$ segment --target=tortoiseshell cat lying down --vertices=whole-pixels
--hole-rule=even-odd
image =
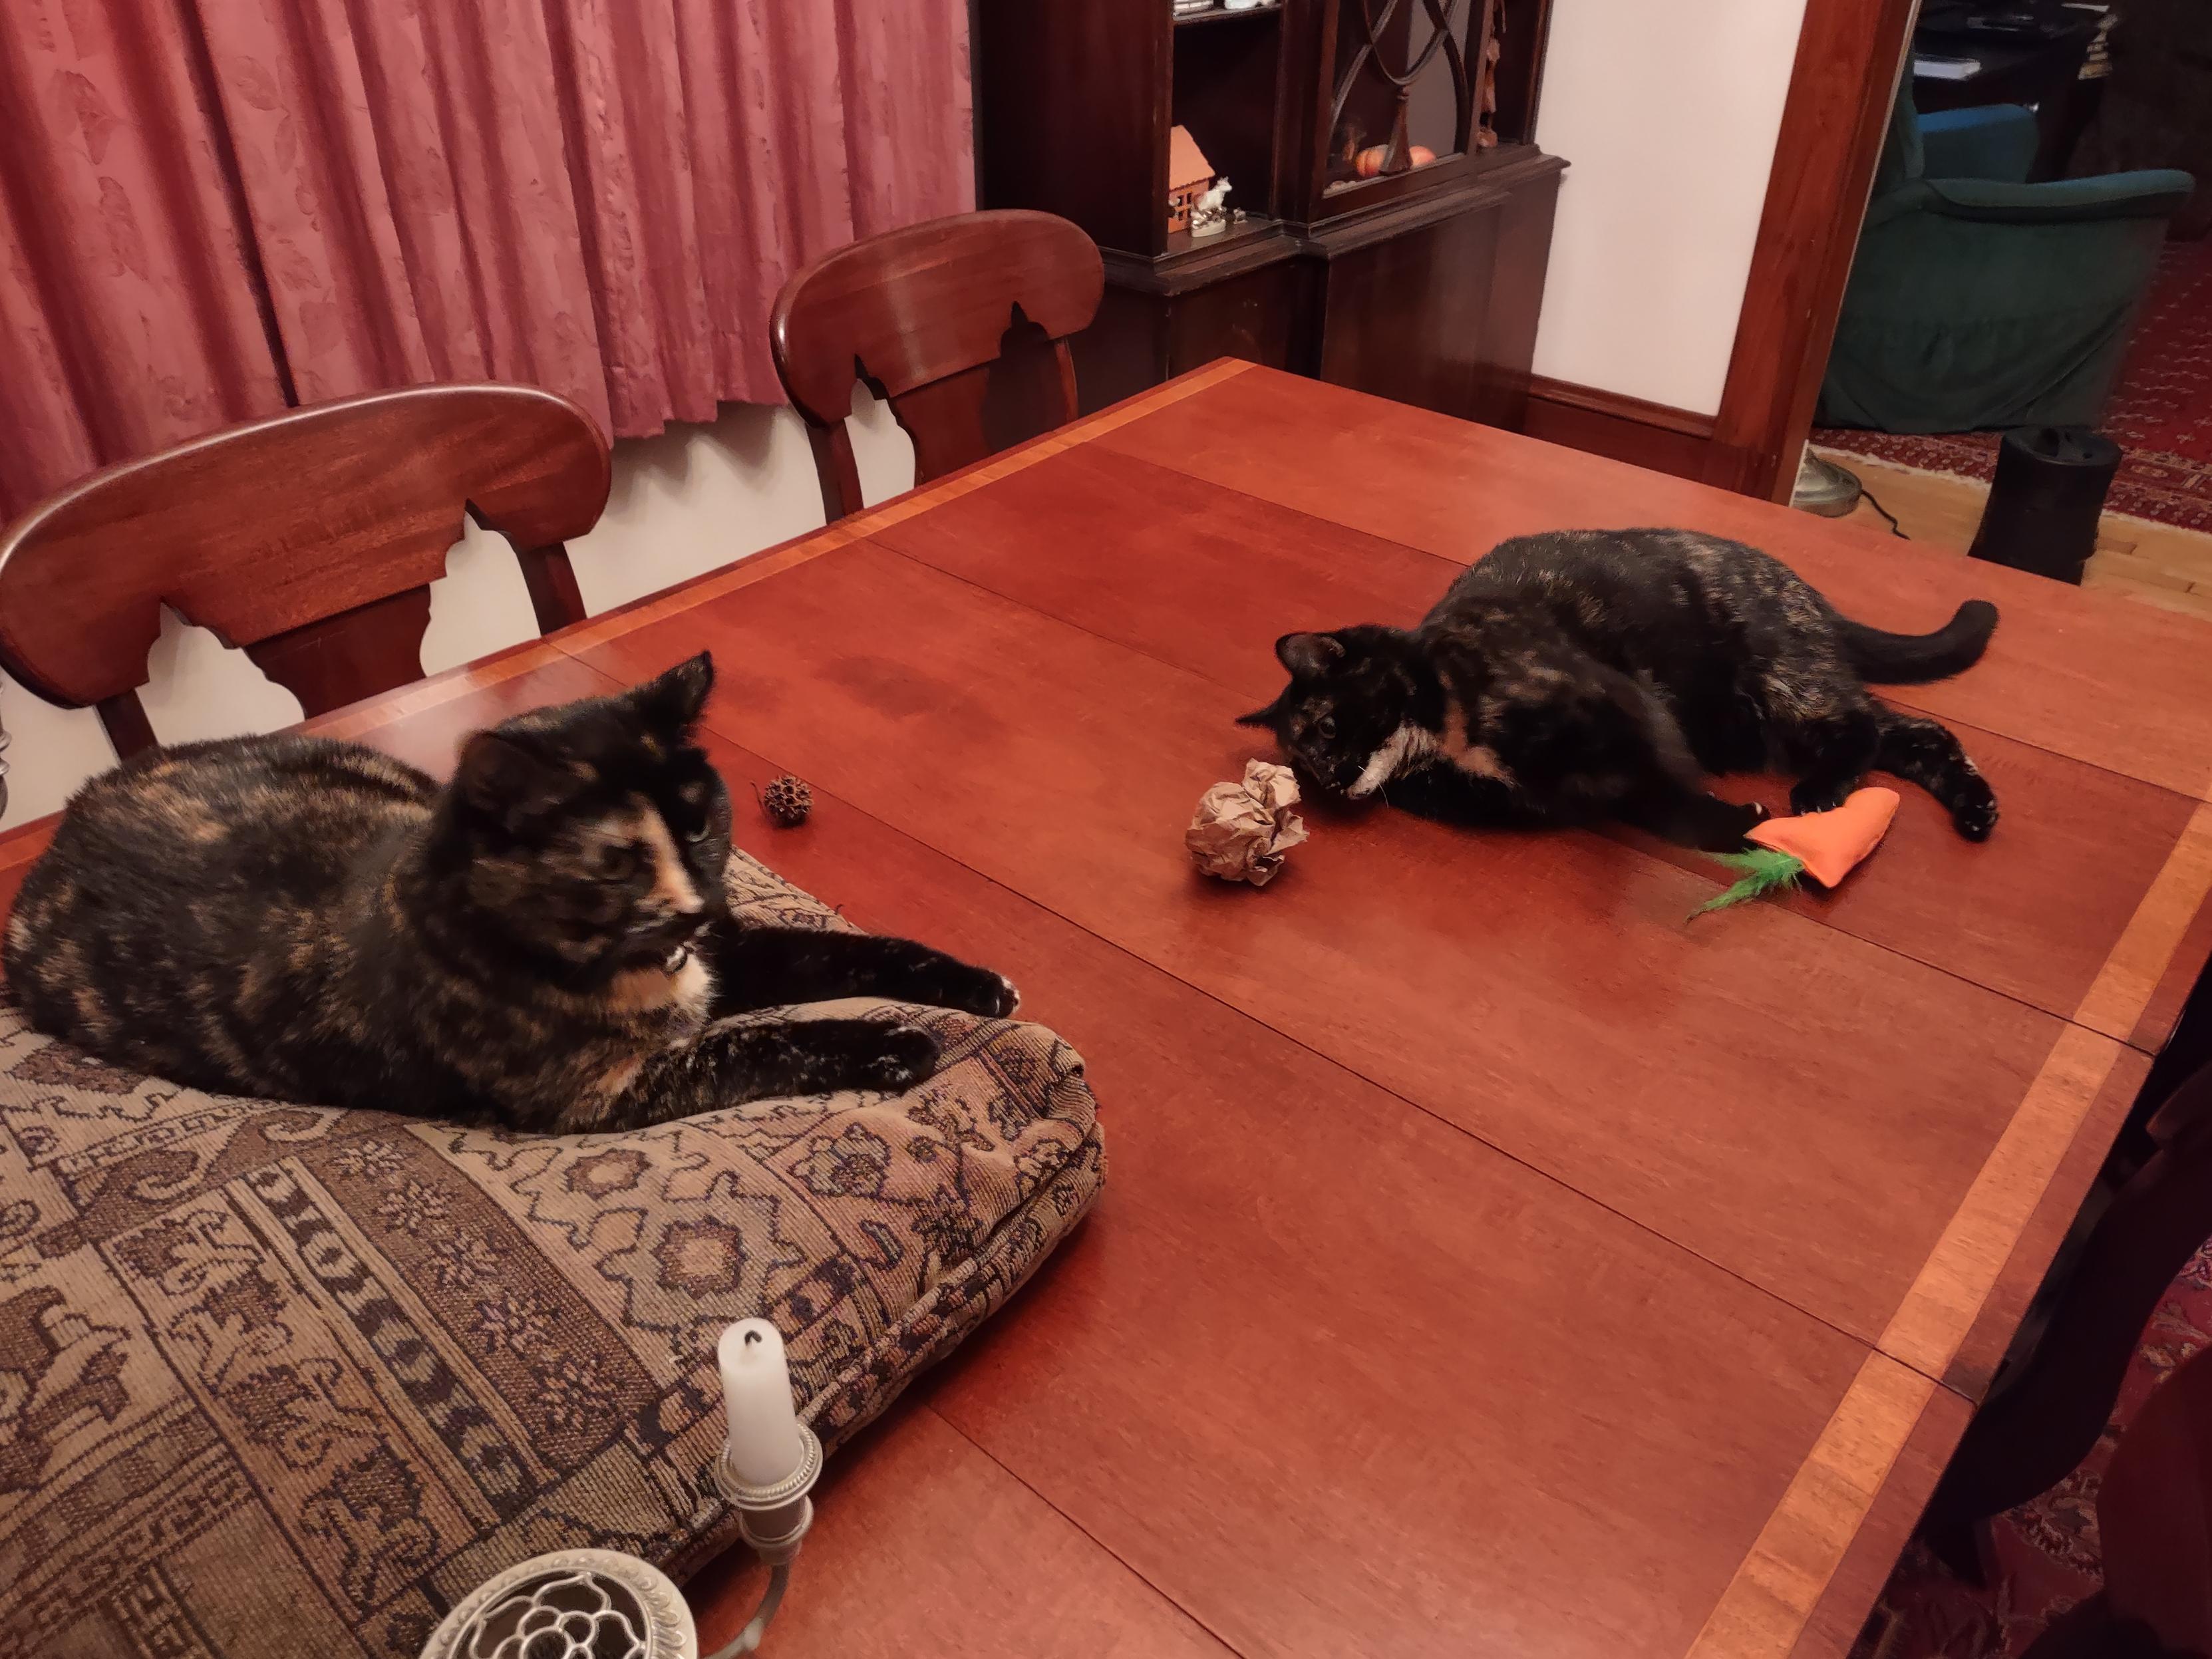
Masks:
[[[871,995],[1003,1018],[1018,999],[1001,976],[904,939],[735,924],[723,898],[732,828],[729,793],[692,738],[714,679],[704,653],[628,692],[528,713],[466,740],[448,787],[370,749],[306,737],[245,738],[155,751],[89,783],[71,801],[48,851],[26,879],[5,938],[7,979],[37,1027],[109,1061],[212,1091],[565,1132],[624,1129],[763,1097],[854,1088],[901,1090],[930,1075],[939,1057],[934,1039],[913,1026],[842,1018],[717,1026],[732,1012]]]
[[[1683,530],[1556,532],[1506,540],[1467,569],[1416,629],[1365,625],[1282,637],[1276,651],[1291,681],[1273,704],[1242,720],[1270,729],[1310,783],[1357,799],[1373,795],[1419,814],[1474,825],[1543,825],[1620,817],[1692,848],[1732,851],[1765,812],[1712,796],[1704,775],[1776,769],[1796,775],[1792,806],[1802,813],[1835,807],[1871,768],[1886,770],[1928,788],[1967,840],[1984,840],[1999,817],[1995,794],[1947,727],[1878,702],[1865,684],[1921,684],[1961,672],[1979,659],[1998,621],[1994,605],[1968,600],[1943,628],[1922,636],[1891,634],[1849,620],[1780,562],[1747,545]]]

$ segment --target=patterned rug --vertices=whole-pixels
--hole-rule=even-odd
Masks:
[[[2100,1554],[2094,1509],[2099,1484],[2119,1432],[2166,1375],[2195,1352],[2212,1344],[2212,1243],[2208,1244],[2172,1283],[2148,1328],[2126,1376],[2112,1425],[2083,1464],[2056,1487],[1992,1523],[1997,1568],[1988,1588],[1976,1588],[1953,1577],[1917,1538],[1907,1548],[1854,1648],[1853,1659],[2018,1659],[2051,1620],[2100,1586]]]
[[[2124,450],[2123,464],[2108,497],[2106,510],[2195,531],[2212,531],[2212,236],[2194,241],[2168,243],[2102,427]],[[1993,471],[2000,435],[1994,431],[1918,436],[1821,428],[1811,435],[1818,446],[1920,470],[1988,481]]]

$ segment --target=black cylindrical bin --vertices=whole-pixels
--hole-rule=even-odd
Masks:
[[[2112,441],[2082,427],[2027,427],[2008,431],[2002,438],[1993,483],[1969,556],[2078,585],[2094,546],[2102,506],[2123,453]]]

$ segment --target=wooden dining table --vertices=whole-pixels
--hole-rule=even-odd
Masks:
[[[866,927],[916,936],[1002,969],[1085,1057],[1107,1133],[1110,1178],[1095,1213],[1000,1316],[835,1461],[769,1650],[779,1656],[1778,1656],[1845,1651],[1997,1365],[2212,945],[2212,627],[1314,381],[1225,361],[823,531],[585,624],[313,723],[443,770],[459,734],[534,705],[604,691],[711,647],[720,675],[703,739],[742,803],[740,843]],[[1504,537],[1551,527],[1692,526],[1765,547],[1867,623],[1919,632],[1978,595],[2003,612],[1986,659],[1956,681],[1883,693],[1951,723],[2002,799],[1996,833],[1972,846],[1910,787],[1888,842],[1841,890],[1686,919],[1732,872],[1629,831],[1490,835],[1312,803],[1310,839],[1263,890],[1201,878],[1182,843],[1198,797],[1266,746],[1233,720],[1280,688],[1272,641],[1291,629],[1417,620],[1462,567]],[[758,1570],[728,1558],[690,1587],[710,1649],[750,1613]],[[778,831],[751,812],[750,787],[787,772],[813,785],[811,821]],[[0,843],[8,890],[46,838],[37,825]],[[1778,804],[1778,780],[1724,782]]]

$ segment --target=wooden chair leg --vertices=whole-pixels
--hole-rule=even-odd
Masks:
[[[2186,1080],[2153,1116],[2148,1131],[2158,1149],[2120,1191],[2094,1229],[2032,1354],[2001,1380],[1971,1423],[1929,1508],[1924,1525],[1936,1535],[2006,1510],[2045,1491],[2071,1471],[2092,1449],[2108,1423],[2129,1363],[2164,1291],[2212,1232],[2212,1066]]]

